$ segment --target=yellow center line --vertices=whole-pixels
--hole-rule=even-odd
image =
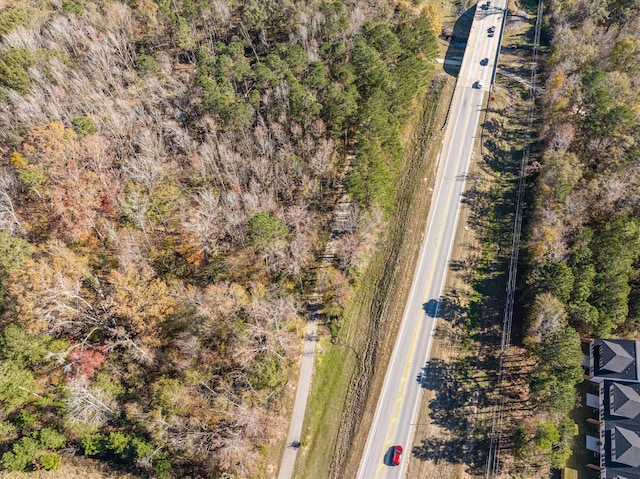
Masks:
[[[384,453],[393,445],[389,432],[393,429],[395,436],[395,432],[397,429],[397,425],[402,409],[403,397],[404,395],[400,393],[405,390],[409,371],[407,367],[407,362],[403,369],[403,373],[399,389],[395,399],[391,419],[388,426],[383,449]],[[418,327],[414,332],[414,336],[409,351],[410,358],[414,356],[418,338],[416,331],[420,328],[421,324],[419,322]],[[378,466],[375,477],[378,478],[381,472],[386,470],[385,464],[381,462]]]
[[[402,377],[398,391],[395,400],[391,418],[387,430],[383,449],[384,453],[394,444],[398,421],[402,411],[402,404],[404,401],[407,381],[413,361],[409,361],[404,364]],[[422,318],[425,314],[422,313],[413,332],[413,339],[409,351],[409,358],[413,358],[419,336],[418,332],[422,326]],[[436,268],[432,266],[426,285],[426,289],[423,297],[422,304],[426,303],[431,282]],[[470,104],[467,109],[467,113],[464,125],[464,131],[461,138],[466,138],[473,105]],[[375,476],[376,479],[380,477],[380,473],[386,471],[384,462],[378,464]],[[462,148],[460,148],[456,157],[454,175],[458,170],[462,154]],[[437,238],[441,239],[446,222],[442,221],[439,228]],[[441,242],[437,240],[433,257],[438,258],[437,254],[441,247]],[[454,189],[450,187],[446,204],[451,204],[451,199]],[[443,183],[446,178],[444,168],[443,170]],[[455,182],[455,175],[451,180]]]
[[[402,407],[406,393],[407,381],[413,361],[407,361],[403,368],[400,386],[397,392],[391,417],[387,430],[383,449],[384,453],[394,444],[398,421],[402,412]],[[409,358],[413,358],[423,321],[419,321],[417,327],[414,331],[413,340],[409,349]],[[467,134],[474,105],[469,104],[463,133],[461,137],[463,142]],[[424,304],[427,300],[430,285],[436,270],[435,265],[431,269],[422,302]],[[458,170],[462,154],[463,148],[460,148],[456,157],[454,175]],[[380,463],[376,471],[375,478],[380,477],[380,473],[387,470],[384,463]],[[432,256],[437,258],[441,245],[440,241],[437,241]],[[443,231],[445,227],[445,222],[441,222],[438,231],[437,239],[441,239]],[[451,205],[451,199],[454,189],[450,187],[447,198],[447,205]],[[481,42],[483,49],[485,49],[488,42],[488,38],[484,37]],[[462,106],[463,94],[460,97],[460,109]],[[445,172],[443,169],[443,182],[445,178],[444,176]],[[455,176],[450,180],[455,182]]]

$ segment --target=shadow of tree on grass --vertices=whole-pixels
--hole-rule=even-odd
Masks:
[[[452,35],[448,38],[449,46],[445,55],[443,68],[446,73],[454,77],[458,76],[460,69],[460,64],[466,49],[466,45],[475,12],[475,5],[461,14],[454,25]]]

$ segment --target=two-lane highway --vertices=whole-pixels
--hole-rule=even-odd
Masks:
[[[451,106],[448,124],[440,160],[432,204],[423,245],[410,294],[363,455],[358,474],[359,479],[401,478],[411,454],[415,420],[421,397],[421,377],[430,352],[440,298],[446,277],[468,171],[475,142],[479,119],[484,107],[484,94],[490,87],[499,46],[506,0],[501,0],[484,9],[478,4]],[[391,466],[392,447],[397,444],[403,445],[404,453],[399,466]],[[491,27],[496,27],[493,35],[488,34]]]

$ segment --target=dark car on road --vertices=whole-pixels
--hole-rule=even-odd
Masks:
[[[400,460],[403,450],[402,446],[398,445],[395,445],[393,449],[391,460],[392,465],[398,466],[400,464]]]
[[[484,58],[480,61],[480,65],[483,66],[484,66],[488,65],[489,61],[489,58]]]

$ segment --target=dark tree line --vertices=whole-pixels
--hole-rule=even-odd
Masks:
[[[638,113],[640,86],[635,78],[640,64],[639,12],[637,2],[614,0],[604,3],[587,1],[574,3],[553,2],[547,6],[546,16],[550,26],[551,44],[545,67],[547,78],[545,94],[541,103],[543,152],[538,163],[533,197],[535,202],[528,233],[526,285],[522,296],[528,311],[525,343],[538,365],[530,379],[531,403],[536,412],[537,423],[524,424],[516,433],[516,451],[525,470],[528,466],[561,468],[570,452],[571,429],[562,425],[562,420],[576,404],[575,385],[582,380],[580,337],[638,337],[638,291],[640,229],[639,162],[640,120]],[[527,446],[527,442],[541,435],[547,437],[544,448],[538,440],[532,441],[538,449]]]

